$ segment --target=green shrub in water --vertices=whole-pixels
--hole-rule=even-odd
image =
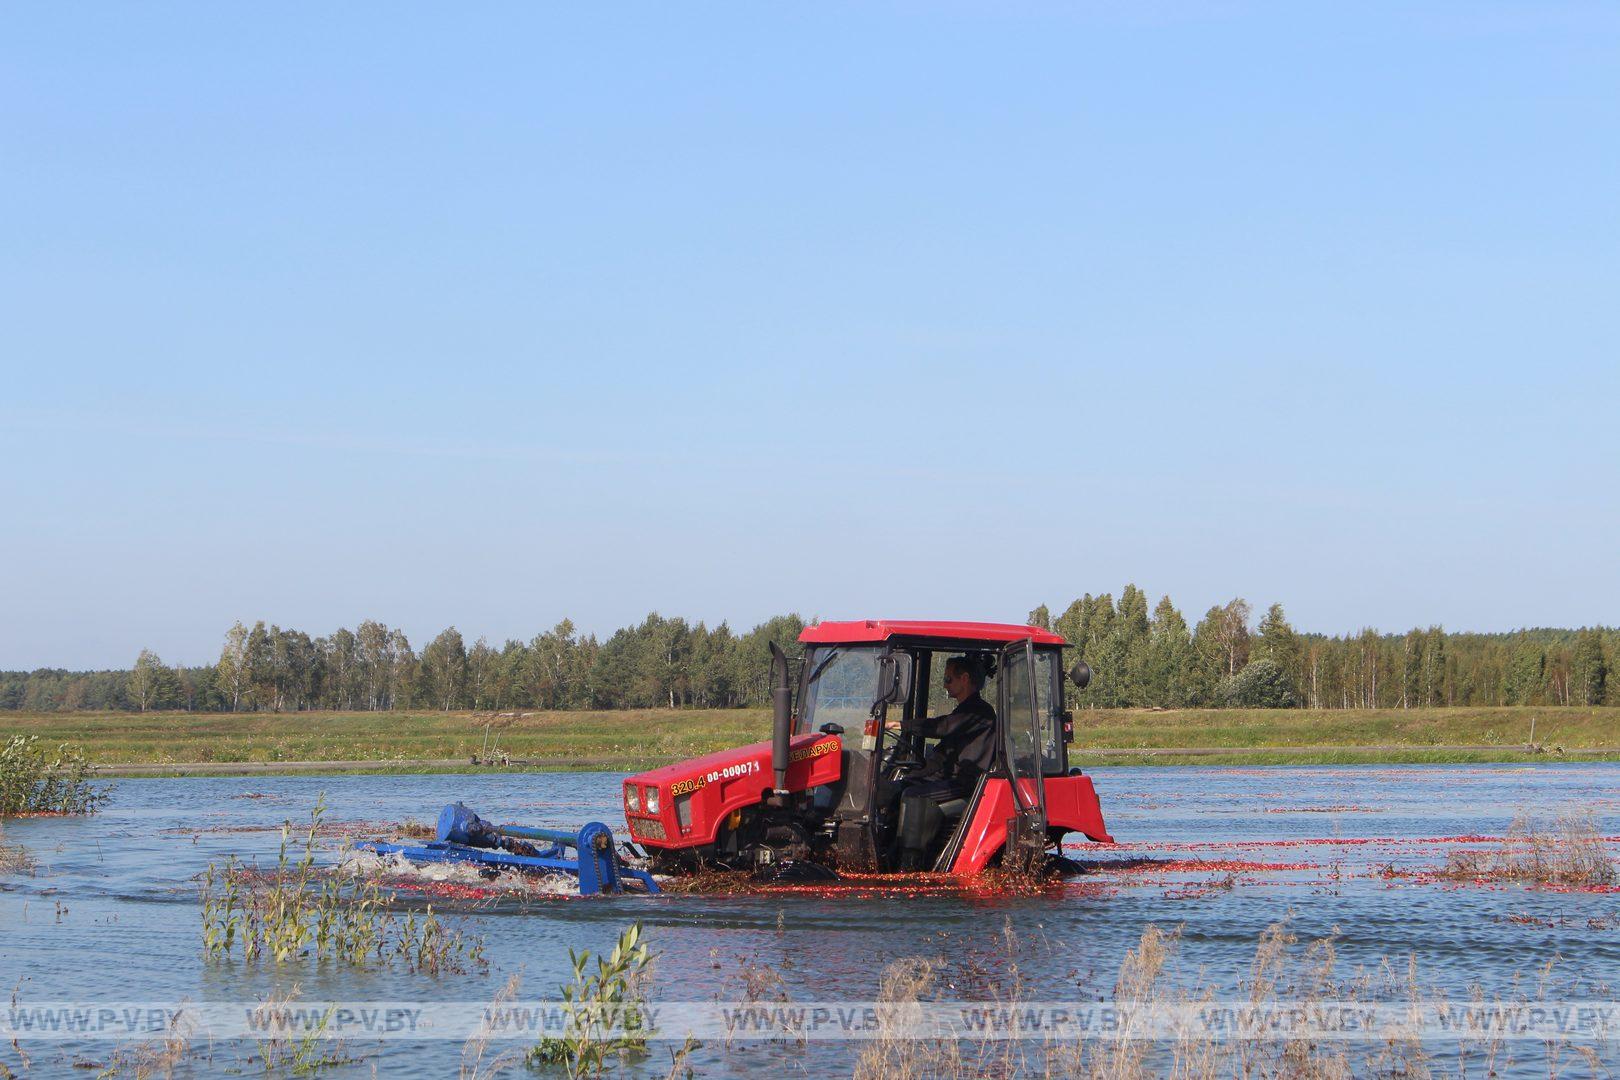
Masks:
[[[90,765],[76,747],[64,743],[52,752],[40,747],[36,736],[13,736],[0,749],[0,816],[36,814],[90,814],[97,810],[105,793],[89,784]]]
[[[529,1066],[562,1064],[573,1078],[603,1074],[609,1063],[620,1056],[646,1054],[647,1037],[642,1005],[653,958],[642,938],[642,928],[638,921],[622,933],[610,955],[596,958],[595,972],[588,971],[591,953],[568,951],[573,965],[573,983],[561,985],[569,1031],[563,1037],[547,1037],[529,1050],[525,1060]]]

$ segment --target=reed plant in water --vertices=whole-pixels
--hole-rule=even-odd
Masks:
[[[444,926],[429,906],[421,918],[410,912],[403,919],[387,909],[387,898],[376,881],[345,882],[315,869],[317,838],[325,811],[324,794],[312,811],[309,826],[295,838],[290,823],[283,826],[276,868],[265,873],[230,858],[223,867],[210,864],[201,882],[201,916],[204,951],[210,956],[229,957],[239,951],[245,961],[267,958],[281,964],[305,957],[356,964],[393,963],[414,971],[434,973],[486,966],[482,940]]]

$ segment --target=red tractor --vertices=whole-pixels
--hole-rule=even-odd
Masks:
[[[1063,707],[1062,637],[1037,627],[980,622],[868,621],[822,623],[803,630],[804,659],[797,666],[772,645],[773,739],[634,775],[623,783],[629,833],[651,854],[656,870],[678,872],[703,866],[826,877],[838,871],[885,872],[916,868],[969,876],[988,866],[1041,867],[1055,859],[1064,835],[1074,832],[1111,844],[1091,780],[1066,760],[1074,719]],[[983,702],[993,706],[990,766],[966,789],[925,800],[895,798],[930,759],[925,719],[950,710],[942,692],[930,694],[940,675],[969,665],[982,685]],[[1091,675],[1084,662],[1076,662],[1067,677],[1083,689]]]

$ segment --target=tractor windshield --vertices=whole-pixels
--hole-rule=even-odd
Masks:
[[[800,734],[817,731],[826,723],[837,723],[847,731],[858,733],[864,729],[877,695],[877,671],[879,657],[887,650],[877,646],[837,646],[816,648],[810,651],[805,660],[805,669],[808,673],[795,731]]]

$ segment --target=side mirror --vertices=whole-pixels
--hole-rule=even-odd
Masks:
[[[1079,689],[1085,689],[1091,680],[1092,672],[1088,664],[1082,660],[1077,660],[1068,672],[1069,680]]]
[[[842,736],[845,732],[844,727],[836,722],[829,722],[822,725],[818,730],[823,734],[838,736]]]
[[[880,658],[878,663],[876,703],[893,705],[904,702],[910,695],[913,670],[911,655],[904,653],[893,653]]]

